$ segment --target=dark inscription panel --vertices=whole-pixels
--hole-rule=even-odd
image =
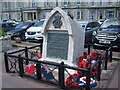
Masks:
[[[47,57],[49,57],[54,58],[67,60],[68,50],[68,45],[69,39],[68,34],[62,33],[48,33],[47,46]]]

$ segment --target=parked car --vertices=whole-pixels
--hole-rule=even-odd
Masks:
[[[44,22],[44,19],[41,19],[41,20],[34,24],[32,27],[28,28],[25,34],[26,39],[25,37],[25,39],[28,41],[39,41],[43,39],[43,34],[41,33],[42,29],[42,26]]]
[[[10,20],[5,19],[1,21],[4,22],[18,22],[14,19],[8,19]]]
[[[93,33],[93,42],[96,44],[104,45],[108,45],[112,44],[116,46],[120,47],[120,18],[111,18],[106,20],[105,20],[101,26],[95,31]]]
[[[13,22],[1,22],[0,25],[1,29],[5,31],[6,32],[11,30],[15,28],[18,24],[19,23]]]
[[[80,25],[82,25],[83,30],[84,28],[85,34],[85,43],[92,42],[92,35],[93,31],[97,29],[100,25],[97,21],[79,21]]]
[[[101,25],[105,20],[106,19],[102,19],[98,20],[98,23]]]
[[[16,28],[12,30],[7,32],[7,35],[10,35],[12,40],[13,40],[17,37],[20,37],[21,40],[25,40],[25,33],[27,29],[35,24],[35,22],[26,22],[22,23],[15,27]]]

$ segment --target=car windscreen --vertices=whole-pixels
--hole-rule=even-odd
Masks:
[[[13,23],[3,23],[1,24],[3,28],[10,27],[15,27],[19,24]]]
[[[13,23],[9,23],[5,25],[7,25],[13,27],[17,26],[19,24]]]
[[[28,27],[31,23],[22,23],[18,25],[14,28],[23,28],[23,29]]]
[[[36,23],[32,26],[34,27],[38,27],[43,25],[44,21],[40,21]]]
[[[120,19],[110,19],[105,21],[104,21],[102,25],[101,24],[101,28],[105,28],[116,27],[120,27]]]

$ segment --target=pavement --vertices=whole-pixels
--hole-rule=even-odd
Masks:
[[[0,76],[2,76],[2,81],[1,79],[2,83],[2,88],[30,88],[28,89],[34,88],[32,89],[38,88],[42,89],[46,88],[51,89],[56,89],[54,90],[58,89],[58,87],[54,85],[47,83],[42,82],[29,78],[25,77],[24,79],[24,77],[22,78],[17,75],[19,74],[10,74],[5,72],[4,56],[4,54],[2,53],[0,53],[0,58],[2,58],[1,63],[2,65],[0,65],[1,66],[3,67],[2,68],[0,72],[2,72],[2,74]],[[30,43],[28,42],[16,43],[13,41],[12,41],[14,48],[10,50],[7,51],[11,51],[19,49],[26,47],[30,47],[36,45],[38,45],[38,43]]]
[[[0,66],[2,66],[2,71],[1,69],[2,75],[1,74],[2,78],[2,88],[43,88],[60,89],[56,86],[52,85],[48,83],[45,83],[37,81],[33,79],[27,78],[23,78],[19,77],[16,73],[15,75],[11,74],[5,72],[4,60],[3,53],[0,53],[0,58],[2,58],[2,61]],[[108,70],[103,70],[102,72],[101,79],[98,83],[98,84],[95,88],[105,89],[106,90],[107,87],[108,90],[111,89],[115,89],[119,90],[120,88],[120,71],[119,73],[120,66],[119,53],[114,53],[114,57],[115,56],[119,59],[117,60],[113,60],[113,61],[111,64],[109,61],[108,66]],[[12,50],[8,50],[10,51],[15,50],[19,48],[29,47],[32,46],[40,44],[38,43],[28,43],[30,42],[15,43],[13,40],[12,42],[14,47]]]

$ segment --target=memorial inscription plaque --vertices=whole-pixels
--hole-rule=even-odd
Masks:
[[[48,33],[47,46],[47,55],[45,56],[49,57],[54,58],[67,60],[68,50],[69,37],[67,33]]]

